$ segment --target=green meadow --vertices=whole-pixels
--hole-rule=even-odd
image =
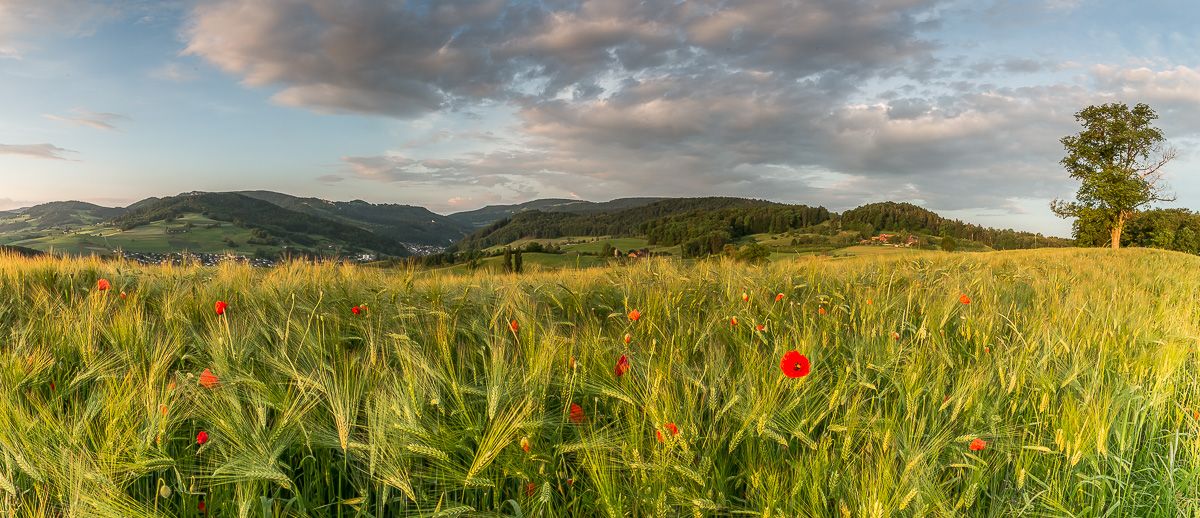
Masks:
[[[473,274],[290,263],[277,268],[153,266],[93,259],[0,257],[0,508],[6,516],[173,517],[607,516],[914,517],[950,516],[1174,517],[1200,514],[1200,406],[1196,256],[1147,249],[1047,249],[974,254],[904,251],[841,258],[808,257],[759,265],[653,259],[616,266],[508,275],[481,270]],[[810,373],[796,376],[795,353],[809,360]]]

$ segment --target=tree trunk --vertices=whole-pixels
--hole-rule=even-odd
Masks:
[[[1124,224],[1127,218],[1125,214],[1122,213],[1117,215],[1113,226],[1110,231],[1111,235],[1111,247],[1114,249],[1120,249],[1120,239]]]

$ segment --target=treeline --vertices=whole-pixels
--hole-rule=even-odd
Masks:
[[[1024,249],[1073,246],[1071,240],[1027,232],[1018,232],[1011,229],[997,229],[946,218],[924,208],[909,203],[881,202],[858,207],[841,214],[840,222],[842,229],[857,231],[866,238],[880,231],[919,233],[975,241],[997,250]]]
[[[161,199],[115,218],[111,221],[120,228],[127,230],[156,221],[175,219],[185,213],[200,213],[214,220],[230,222],[239,227],[254,230],[255,239],[268,244],[273,237],[304,246],[312,246],[318,244],[314,236],[320,236],[347,245],[346,253],[356,253],[366,249],[390,255],[406,256],[410,253],[395,240],[354,226],[286,209],[265,201],[234,193],[207,193],[196,195],[185,195]]]
[[[1150,247],[1196,254],[1200,254],[1200,215],[1187,209],[1157,209],[1137,213],[1127,222],[1121,237],[1121,246]],[[1077,246],[1086,247],[1107,247],[1111,245],[1111,239],[1106,222],[1090,221],[1081,218],[1075,222],[1074,230]]]
[[[681,252],[684,257],[694,257],[725,252],[725,245],[742,236],[761,233],[780,233],[795,229],[806,229],[830,220],[831,213],[823,207],[810,207],[803,205],[787,205],[771,203],[749,207],[735,207],[706,211],[696,211],[664,217],[644,223],[639,228],[639,232],[646,237],[648,244],[667,246],[681,245]]]
[[[722,197],[668,199],[649,204],[608,213],[588,214],[530,211],[496,221],[490,225],[471,234],[452,246],[449,251],[481,249],[509,243],[523,238],[548,239],[572,236],[631,236],[640,235],[642,225],[650,221],[677,214],[700,213],[740,207],[777,206],[785,207],[785,205],[758,200]]]

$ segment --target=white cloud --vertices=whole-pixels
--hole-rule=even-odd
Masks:
[[[114,124],[119,121],[132,121],[131,118],[125,115],[112,113],[100,113],[77,109],[73,109],[70,111],[80,116],[76,117],[64,117],[52,115],[43,115],[44,117],[55,120],[78,126],[84,126],[108,131],[121,132]]]
[[[65,153],[76,153],[73,151],[61,148],[48,143],[43,143],[39,144],[28,144],[22,145],[0,144],[0,154],[9,154],[34,158],[57,159],[65,160],[68,159],[62,155]]]

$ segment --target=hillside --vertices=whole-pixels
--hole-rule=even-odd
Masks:
[[[242,227],[256,232],[254,236],[265,244],[272,243],[272,239],[292,244],[296,248],[318,251],[312,247],[322,244],[324,249],[333,248],[348,254],[370,251],[399,256],[408,256],[408,251],[395,240],[348,224],[284,208],[269,202],[236,193],[197,193],[164,198],[124,214],[112,220],[113,224],[125,231],[157,221],[170,221],[186,213],[198,213],[217,221],[232,223],[234,227]]]
[[[784,205],[766,201],[725,197],[708,197],[704,198],[673,198],[605,213],[585,213],[529,211],[496,221],[490,225],[471,234],[451,247],[450,251],[478,249],[504,244],[523,238],[554,238],[570,236],[637,235],[644,232],[643,225],[660,218],[687,213],[698,215],[704,212],[725,209],[776,206]]]
[[[571,199],[541,199],[514,205],[490,205],[479,209],[451,214],[448,217],[474,229],[484,228],[498,220],[526,212],[536,211],[557,213],[558,212],[568,212],[576,214],[589,214],[618,211],[664,200],[669,198],[647,197],[618,198],[607,202],[595,202]]]
[[[445,247],[466,236],[473,228],[452,218],[434,213],[423,207],[397,204],[374,204],[360,200],[346,202],[325,200],[317,198],[305,198],[269,191],[240,191],[236,193],[272,203],[284,208],[358,227],[400,242],[412,243]]]
[[[881,202],[861,206],[841,214],[841,225],[843,229],[863,232],[864,236],[882,231],[919,233],[938,236],[945,235],[977,242],[997,250],[1074,246],[1070,240],[1008,229],[997,229],[944,218],[932,211],[909,203]]]
[[[90,203],[75,201],[58,201],[38,205],[19,211],[0,212],[0,233],[31,231],[43,231],[55,228],[61,229],[76,228],[109,220],[126,212],[126,209],[104,207]]]

